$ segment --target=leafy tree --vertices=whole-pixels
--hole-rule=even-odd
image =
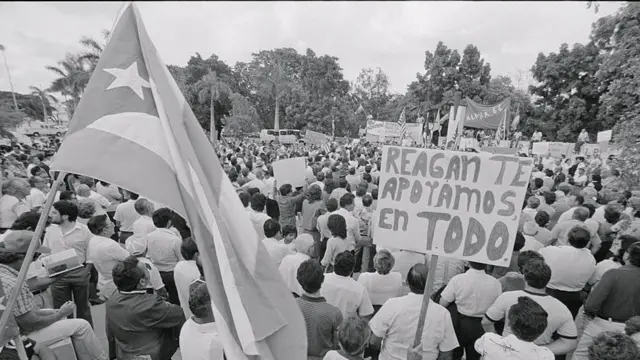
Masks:
[[[232,104],[232,110],[230,116],[224,118],[227,125],[226,131],[239,136],[259,131],[261,128],[258,113],[248,100],[243,96],[237,93],[232,93],[230,97]]]
[[[228,97],[231,93],[230,87],[217,77],[217,73],[213,70],[196,83],[194,87],[198,94],[199,103],[202,105],[208,104],[210,111],[210,134],[211,140],[214,140],[214,131],[222,131],[222,124],[218,121],[216,123],[215,110],[215,105],[217,104],[223,95]]]
[[[558,53],[552,53],[547,56],[540,53],[532,69],[532,75],[539,84],[530,86],[531,95],[537,96],[533,113],[541,128],[538,128],[551,140],[575,142],[579,132],[584,128],[592,135],[599,131],[607,129],[608,125],[596,120],[602,89],[596,76],[601,61],[600,50],[591,42],[586,45],[575,44],[571,50],[567,44],[562,44]]]
[[[49,89],[50,92],[59,92],[65,99],[65,103],[70,117],[72,116],[83,92],[91,76],[90,65],[81,56],[68,53],[63,60],[58,62],[57,66],[48,66],[45,68],[57,74],[58,78],[54,79]]]
[[[357,102],[362,105],[366,112],[375,119],[381,119],[382,112],[387,103],[391,98],[389,81],[387,76],[380,67],[376,69],[366,68],[361,70],[353,87],[353,94]]]
[[[594,32],[600,31],[606,35],[611,34],[610,38],[601,42],[611,47],[602,63],[598,76],[606,86],[606,92],[602,95],[599,116],[600,121],[608,125],[616,123],[613,129],[615,143],[622,151],[615,164],[621,171],[623,177],[631,187],[640,187],[640,109],[637,105],[640,101],[640,3],[634,2],[629,2],[613,17],[609,17],[598,23],[601,27],[594,27]]]

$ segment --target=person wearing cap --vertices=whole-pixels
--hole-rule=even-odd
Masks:
[[[605,271],[600,280],[590,293],[584,305],[584,312],[588,321],[573,357],[574,360],[589,360],[589,348],[599,334],[608,331],[624,332],[625,322],[640,312],[640,304],[637,297],[640,292],[640,254],[640,239],[632,238],[634,241],[623,254],[622,262],[626,265]]]
[[[113,270],[113,279],[118,291],[108,299],[105,306],[107,325],[110,332],[115,337],[117,359],[128,359],[141,355],[148,355],[154,360],[169,360],[177,350],[180,329],[186,320],[182,308],[178,305],[167,302],[159,297],[150,290],[150,273],[148,267],[136,257],[132,256],[116,265]]]
[[[68,338],[72,341],[78,360],[104,360],[108,358],[99,340],[93,330],[89,322],[83,319],[67,319],[75,310],[74,302],[66,302],[58,309],[38,309],[34,301],[33,296],[26,281],[20,285],[16,302],[12,310],[12,314],[21,332],[41,346],[47,346]],[[34,234],[30,231],[13,231],[5,237],[0,246],[0,283],[5,296],[12,293],[17,284],[17,279]],[[52,251],[46,246],[40,246],[36,249],[35,254],[48,253]]]
[[[164,299],[168,299],[168,294],[159,271],[147,256],[147,238],[144,236],[133,235],[126,240],[125,247],[129,254],[135,257],[149,269],[150,277],[150,285],[159,296]]]

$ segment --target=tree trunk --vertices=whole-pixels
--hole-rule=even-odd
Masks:
[[[214,107],[215,102],[214,99],[214,93],[212,88],[212,91],[210,101],[210,139],[211,143],[214,143],[216,136],[215,118]]]
[[[45,101],[43,95],[44,94],[40,94],[41,102],[42,102],[43,112],[43,121],[46,122],[47,118],[47,114]]]
[[[275,139],[276,143],[280,142],[279,141],[279,99],[276,93],[275,106],[275,117],[274,121]]]

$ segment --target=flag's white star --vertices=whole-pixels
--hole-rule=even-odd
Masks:
[[[103,70],[114,76],[115,78],[107,88],[106,90],[109,90],[121,87],[128,87],[138,95],[144,101],[142,86],[150,88],[149,82],[140,77],[138,72],[137,61],[135,61],[126,69],[121,69],[117,68],[105,69]]]

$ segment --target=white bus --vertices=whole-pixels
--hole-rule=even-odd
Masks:
[[[300,142],[304,142],[300,134],[300,130],[295,130],[283,129],[279,130],[267,129],[263,129],[260,133],[260,140],[266,143],[270,143],[276,140],[276,134],[278,137],[278,141],[282,144],[292,144]]]

